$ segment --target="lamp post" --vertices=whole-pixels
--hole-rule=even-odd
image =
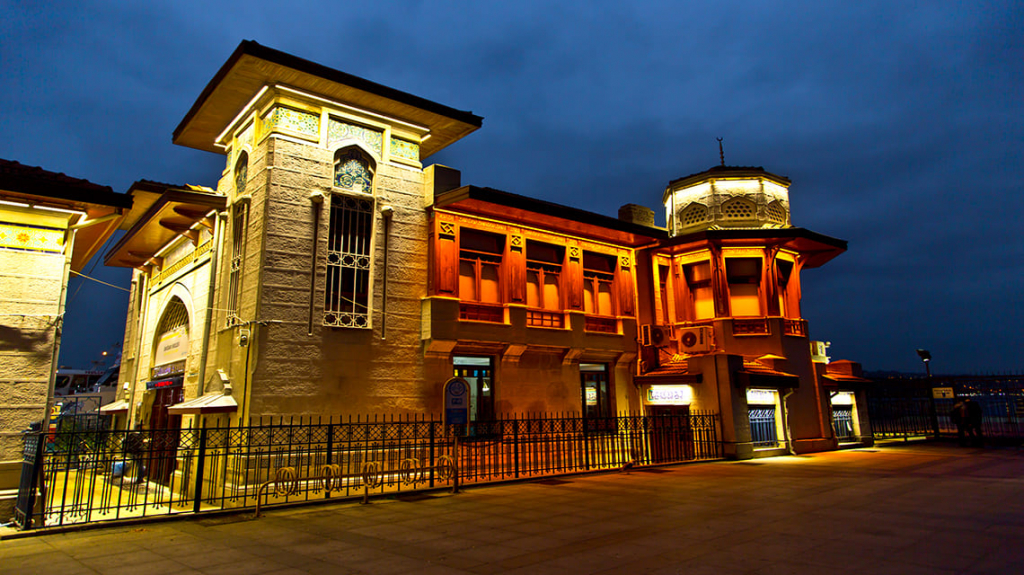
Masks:
[[[929,366],[931,359],[931,355],[929,351],[924,349],[917,349],[916,352],[918,354],[925,366],[928,379],[931,379],[930,367]]]
[[[933,431],[936,438],[938,438],[940,434],[935,396],[935,392],[930,369],[930,362],[932,358],[930,352],[924,349],[917,349],[916,352],[924,364],[926,371],[930,399],[931,409],[930,417],[931,416]]]

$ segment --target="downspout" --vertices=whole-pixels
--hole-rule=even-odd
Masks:
[[[149,289],[147,283],[147,274],[140,271],[137,286],[137,297],[143,298],[139,306],[139,317],[137,318],[136,339],[136,349],[134,359],[133,372],[127,399],[128,401],[128,408],[126,425],[126,429],[130,428],[133,421],[135,406],[135,399],[136,387],[140,370],[142,345],[145,334],[145,319],[148,312],[149,298]]]
[[[383,205],[379,208],[384,223],[383,270],[382,301],[381,306],[381,340],[386,339],[386,326],[388,291],[388,263],[389,241],[391,225],[394,209],[391,205]]]
[[[205,389],[205,377],[209,348],[210,335],[214,312],[216,282],[219,273],[218,268],[218,255],[222,246],[224,221],[227,215],[223,212],[218,212],[215,219],[213,244],[210,265],[211,265],[206,307],[206,316],[204,324],[197,388],[197,397],[203,396]]]
[[[54,403],[55,383],[64,315],[66,305],[67,287],[70,275],[72,254],[77,231],[73,228],[69,228],[65,240],[65,257],[62,274],[60,295],[58,301],[58,307],[54,322],[55,327],[48,378],[48,384],[46,404],[40,429],[45,432],[48,428],[49,417]]]
[[[795,390],[790,388],[782,396],[780,403],[782,409],[784,438],[786,443],[786,447],[788,455],[796,455],[792,439],[788,414],[788,410],[786,402],[787,398],[793,394]]]

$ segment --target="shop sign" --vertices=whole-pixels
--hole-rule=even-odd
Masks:
[[[849,392],[838,392],[835,396],[831,398],[831,405],[854,405],[854,397],[853,393]]]
[[[174,377],[154,380],[147,382],[146,386],[147,390],[151,390],[168,388],[179,387],[183,386],[183,376]]]
[[[954,389],[951,387],[934,387],[932,390],[934,399],[954,399]]]
[[[444,384],[445,425],[461,425],[465,426],[468,422],[468,413],[470,397],[470,389],[468,384],[464,379],[457,377],[453,377]]]
[[[648,388],[647,395],[647,402],[651,404],[688,404],[692,401],[693,395],[693,390],[691,386],[687,385],[653,385]]]
[[[165,333],[158,339],[156,352],[154,360],[154,365],[162,365],[186,359],[189,345],[188,332],[186,327],[182,327]]]
[[[749,389],[746,391],[747,401],[748,405],[774,405],[776,402],[776,392],[771,390],[753,389]]]

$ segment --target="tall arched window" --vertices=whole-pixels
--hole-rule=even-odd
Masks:
[[[189,320],[188,311],[183,301],[177,297],[173,297],[168,304],[156,331],[154,346],[153,361],[154,377],[184,372],[189,344]]]
[[[247,181],[248,156],[246,152],[242,150],[236,162],[234,173],[234,181],[236,190],[236,194],[243,194]]]
[[[372,194],[373,172],[372,159],[356,148],[339,150],[335,155],[334,180],[335,193],[331,195],[327,255],[327,281],[325,293],[324,325],[351,328],[370,328],[370,291],[372,262],[371,249],[374,219],[373,199],[349,194]]]
[[[335,155],[334,172],[334,186],[349,191],[368,194],[372,194],[373,168],[371,160],[356,148],[350,148],[345,150],[341,150]]]

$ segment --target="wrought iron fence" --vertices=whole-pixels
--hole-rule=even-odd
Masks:
[[[989,438],[1014,441],[1024,440],[1024,376],[1008,376],[952,376],[929,379],[917,378],[896,378],[878,381],[876,386],[869,391],[868,398],[869,415],[874,436],[880,438],[895,438],[915,436],[955,436],[959,431],[949,415],[957,399],[949,397],[934,397],[933,388],[951,388],[957,398],[970,398],[982,407],[982,434]]]
[[[19,495],[19,523],[23,528],[270,505],[322,499],[354,497],[623,467],[720,458],[722,453],[716,413],[693,412],[688,416],[623,415],[598,419],[567,415],[508,416],[491,422],[446,427],[438,418],[252,420],[245,427],[196,427],[184,429],[131,431],[100,429],[27,434],[33,446],[45,443],[41,458],[25,463],[26,484]],[[38,494],[36,505],[26,502]]]

